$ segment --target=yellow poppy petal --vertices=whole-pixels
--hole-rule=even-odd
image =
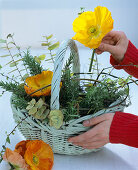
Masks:
[[[102,39],[107,33],[113,29],[113,20],[111,14],[111,12],[105,7],[97,6],[99,7],[96,7],[94,12],[90,11],[84,12],[80,15],[79,16],[79,17],[74,20],[73,25],[73,29],[76,34],[72,39],[79,41],[81,43],[87,47],[97,49],[100,44],[102,40]]]

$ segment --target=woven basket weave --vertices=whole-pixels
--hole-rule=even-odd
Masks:
[[[25,138],[29,140],[41,139],[52,147],[54,153],[73,155],[78,155],[86,153],[98,151],[101,148],[89,150],[88,149],[84,149],[81,147],[72,145],[71,143],[67,142],[67,139],[72,136],[75,136],[82,133],[87,131],[90,127],[84,127],[82,124],[83,121],[103,114],[106,113],[118,111],[122,111],[123,110],[125,106],[125,102],[120,102],[120,100],[118,100],[111,104],[108,109],[104,109],[99,111],[92,115],[88,115],[77,119],[74,119],[65,124],[58,130],[53,127],[52,127],[45,123],[40,122],[42,121],[37,120],[31,116],[28,117],[27,118],[28,115],[27,110],[21,110],[17,108],[12,104],[12,100],[14,100],[14,95],[12,95],[11,100],[11,105],[15,122],[18,123],[23,119],[27,117],[22,123],[18,126],[18,128]],[[67,48],[70,47],[71,55],[75,56],[74,57],[73,62],[73,72],[78,73],[80,72],[80,65],[78,52],[77,47],[74,41],[72,40],[67,40],[62,43],[57,53],[56,58],[54,65],[54,70],[51,88],[51,110],[60,109],[59,100],[60,83],[61,79],[61,72],[64,58]]]

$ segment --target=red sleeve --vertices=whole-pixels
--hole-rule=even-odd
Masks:
[[[118,143],[123,144],[134,147],[138,148],[138,116],[129,113],[117,112],[116,112],[113,119],[110,129],[109,138],[111,143]]]
[[[113,57],[111,54],[110,59],[110,63],[115,67],[113,68],[119,69],[123,69],[129,74],[135,77],[136,78],[138,78],[138,49],[129,41],[128,47],[126,52],[124,56],[124,58],[121,62],[117,62]]]

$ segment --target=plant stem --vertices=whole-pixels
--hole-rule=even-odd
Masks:
[[[14,59],[13,55],[12,55],[10,50],[8,46],[8,43],[6,42],[7,49],[9,53],[12,58],[12,61],[15,62],[14,60]],[[17,69],[22,80],[24,80],[19,69],[18,68],[16,63],[15,63],[16,69]],[[25,84],[25,81],[24,82]]]
[[[97,76],[99,73],[99,69],[98,60],[97,53],[96,55],[96,60],[97,72]]]
[[[12,134],[21,123],[26,119],[29,115],[28,116],[22,119],[14,128],[7,136],[8,137]],[[0,163],[1,163],[3,159],[2,156],[3,152],[5,152],[5,149],[3,148],[0,153]],[[6,149],[7,140],[6,140],[4,145],[3,145]]]
[[[49,53],[51,57],[53,63],[54,63],[54,59],[52,55],[52,50],[49,50]],[[47,39],[47,45],[49,43]],[[50,46],[51,45],[48,45],[48,49]]]
[[[93,51],[90,64],[89,68],[89,72],[91,72],[93,62],[94,58],[95,50],[94,48]]]
[[[99,82],[100,84],[101,81],[93,79],[80,78],[75,78],[72,80],[80,81],[81,80],[90,81]]]
[[[13,81],[18,84],[20,83],[18,82],[12,78],[8,77],[9,76],[2,74],[4,73],[0,73],[1,76],[6,77],[6,78],[11,80],[12,81]]]
[[[38,89],[35,91],[27,95],[30,96],[35,93],[44,89],[52,85],[50,84],[48,85],[47,85],[39,89]]]
[[[13,42],[13,43],[19,52],[19,54],[22,60],[24,58],[22,57],[20,49],[15,42],[13,38],[13,36],[11,37]],[[25,69],[27,74],[29,75],[26,65],[24,65]]]

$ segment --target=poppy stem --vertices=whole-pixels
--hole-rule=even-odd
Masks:
[[[91,72],[92,68],[92,66],[94,58],[95,50],[97,49],[93,49],[93,51],[90,64],[89,68],[89,72]]]

